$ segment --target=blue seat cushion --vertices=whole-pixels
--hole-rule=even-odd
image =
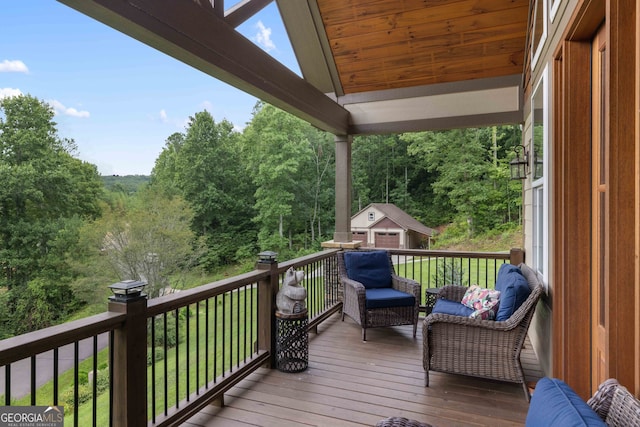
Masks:
[[[415,296],[392,288],[375,288],[371,289],[367,289],[366,292],[365,304],[367,309],[385,308],[392,307],[400,307],[413,306],[415,303]]]
[[[562,380],[545,377],[538,381],[531,400],[530,405],[526,419],[526,427],[541,427],[558,426],[567,427],[590,426],[603,426],[607,425],[603,421],[589,405],[585,402]]]
[[[391,288],[392,284],[391,268],[389,264],[388,253],[385,251],[350,251],[344,253],[344,259],[348,277],[353,280],[362,283],[366,289],[381,288]]]
[[[473,309],[466,306],[458,302],[453,301],[442,298],[438,298],[433,308],[431,313],[438,313],[454,315],[458,316],[469,317],[474,311]]]
[[[495,320],[500,321],[508,320],[514,312],[518,309],[531,293],[528,283],[521,271],[517,266],[509,264],[503,264],[500,268],[498,274],[495,289],[500,291],[500,300],[498,309]]]

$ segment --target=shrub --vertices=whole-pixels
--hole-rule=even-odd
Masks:
[[[164,351],[163,347],[158,346],[153,348],[149,347],[147,351],[147,366],[151,366],[151,365],[153,361],[158,362],[164,359]]]

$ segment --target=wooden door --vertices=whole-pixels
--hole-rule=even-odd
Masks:
[[[607,207],[608,203],[607,186],[609,146],[607,127],[607,107],[608,99],[606,87],[607,72],[605,27],[603,23],[592,42],[592,237],[591,282],[592,304],[591,308],[592,336],[592,390],[607,378],[608,345],[607,300],[608,292],[607,273],[608,241]]]

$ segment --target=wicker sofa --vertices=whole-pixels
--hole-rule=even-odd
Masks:
[[[558,379],[545,377],[539,381],[533,395],[526,420],[526,427],[573,426],[598,426],[623,427],[640,426],[640,402],[624,387],[615,379],[609,379],[603,382],[591,398],[586,403],[565,383]]]
[[[529,295],[507,320],[496,321],[434,312],[425,318],[423,329],[423,366],[425,370],[425,386],[429,386],[429,371],[437,371],[498,380],[522,384],[525,396],[529,400],[529,394],[520,360],[520,355],[535,309],[543,291],[542,282],[537,274],[525,264],[520,264],[519,267],[530,289]],[[454,285],[449,285],[442,288],[437,297],[452,301],[461,301],[468,288]]]

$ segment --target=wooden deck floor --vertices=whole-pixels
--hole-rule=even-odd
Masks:
[[[402,416],[442,427],[453,426],[523,426],[528,406],[521,385],[491,381],[440,373],[431,373],[430,387],[424,388],[424,372],[422,366],[422,342],[420,329],[417,340],[413,340],[411,327],[382,328],[368,330],[368,342],[361,342],[361,329],[347,317],[343,323],[337,314],[321,325],[318,335],[309,334],[309,368],[301,373],[286,373],[262,368],[237,385],[225,395],[223,407],[209,406],[184,424],[189,427],[236,426],[372,426],[381,419],[390,416]],[[529,380],[536,381],[541,375],[532,351],[528,344],[522,357]]]

